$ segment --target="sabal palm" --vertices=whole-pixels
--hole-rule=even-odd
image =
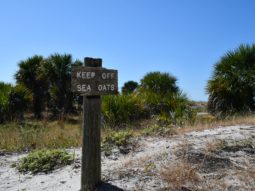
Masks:
[[[229,52],[221,58],[219,62],[215,65],[213,74],[212,78],[208,82],[207,87],[207,91],[209,95],[208,108],[212,113],[219,113],[217,112],[225,113],[253,111],[255,108],[255,104],[254,100],[255,94],[255,45],[241,45],[238,49]]]
[[[49,105],[53,112],[56,114],[60,112],[66,112],[70,110],[72,106],[72,103],[73,95],[71,91],[71,76],[72,56],[68,54],[61,55],[59,54],[55,54],[50,56],[49,57],[46,61],[45,61],[42,69],[42,73],[47,76],[50,86],[49,84],[50,105]]]
[[[12,89],[11,85],[9,84],[5,84],[7,83],[0,82],[0,123],[4,122],[8,117],[9,113],[8,102],[8,97]]]
[[[17,73],[15,74],[15,78],[18,84],[21,84],[25,86],[32,93],[33,101],[33,110],[35,117],[40,118],[43,110],[44,98],[47,91],[47,80],[43,79],[40,74],[40,68],[42,65],[43,61],[43,57],[41,56],[36,55],[20,62],[18,65],[19,65],[19,69]]]
[[[173,76],[168,73],[155,72],[151,72],[147,74],[141,80],[141,87],[146,90],[148,90],[161,95],[165,95],[171,93],[176,93],[180,90],[179,89],[176,84],[177,79]]]
[[[134,92],[137,87],[138,87],[138,83],[134,81],[129,81],[125,83],[124,84],[122,88],[122,93],[124,94],[128,94]]]

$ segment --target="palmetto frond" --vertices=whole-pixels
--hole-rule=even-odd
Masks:
[[[208,82],[206,89],[209,95],[208,107],[211,112],[215,113],[219,112],[223,113],[240,112],[253,111],[255,108],[255,104],[254,100],[255,94],[255,45],[241,45],[237,50],[227,52],[214,67],[214,71],[212,77]]]

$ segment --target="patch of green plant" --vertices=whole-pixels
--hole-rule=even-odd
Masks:
[[[170,92],[163,94],[156,93],[150,90],[147,90],[143,88],[140,88],[138,93],[139,95],[139,99],[141,99],[146,109],[147,107],[151,115],[152,116],[159,116],[161,121],[165,123],[172,124],[180,126],[182,126],[185,124],[192,124],[195,122],[196,112],[193,108],[192,110],[191,104],[186,95],[180,91],[174,93]]]
[[[20,160],[17,165],[17,169],[21,172],[25,173],[30,172],[34,174],[41,172],[47,173],[53,170],[63,166],[71,164],[73,160],[73,156],[68,153],[67,151],[59,150],[40,150],[32,152],[25,157]]]
[[[235,152],[245,149],[254,149],[255,147],[255,146],[251,138],[247,138],[249,139],[246,139],[235,141],[232,143],[228,143],[228,142],[224,140],[220,140],[217,145],[217,151],[222,150],[230,152]]]
[[[2,123],[6,121],[6,120],[10,118],[9,116],[10,114],[9,109],[8,105],[9,107],[9,95],[12,89],[12,86],[9,84],[5,84],[7,83],[0,82],[0,123]]]
[[[216,117],[210,114],[199,114],[198,116],[197,114],[195,121],[196,123],[205,124],[209,124],[216,121],[217,119]]]
[[[208,101],[208,111],[214,115],[224,117],[230,115],[241,113],[247,113],[255,111],[254,102],[254,94],[255,56],[254,58],[255,50],[255,44],[242,44],[236,49],[225,53],[214,66],[213,75],[207,83],[206,90],[209,96]]]
[[[43,123],[38,121],[26,121],[22,123],[21,122],[19,126],[20,128],[21,129],[40,129],[44,127]]]
[[[171,135],[176,134],[176,133],[173,126],[169,125],[160,125],[156,124],[154,125],[153,125],[149,127],[142,130],[142,135],[150,136],[151,135]]]
[[[131,137],[133,137],[133,132],[129,130],[125,130],[127,131],[122,131],[112,132],[108,134],[105,138],[103,142],[104,144],[120,146],[126,146],[131,142],[129,142]]]
[[[146,172],[146,173],[156,168],[156,165],[152,162],[148,162],[150,163],[146,164],[144,168],[144,172]]]
[[[106,123],[115,126],[122,124],[127,124],[134,120],[142,119],[145,115],[145,111],[140,99],[134,95],[133,94],[129,94],[127,95],[109,96],[105,96],[103,97],[102,108],[102,112]]]

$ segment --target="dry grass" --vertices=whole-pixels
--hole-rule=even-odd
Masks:
[[[222,149],[223,147],[224,149],[226,142],[225,144],[224,140],[219,139],[215,139],[213,140],[205,143],[205,146],[203,151],[206,156],[207,154],[207,156],[212,154],[217,151]]]
[[[46,124],[39,122],[31,122],[28,128],[26,124],[22,125],[15,123],[10,124],[0,127],[0,150],[13,151],[20,151],[36,149],[51,148],[62,148],[77,147],[81,145],[81,130],[80,125],[75,124],[71,124],[65,123],[64,125],[57,122],[50,122]]]
[[[180,134],[195,131],[202,131],[207,129],[223,127],[224,126],[243,125],[255,125],[255,117],[254,115],[248,115],[250,116],[245,116],[231,117],[227,118],[229,119],[219,120],[215,120],[207,122],[208,123],[198,121],[198,122],[193,125],[187,125],[181,128],[179,128],[177,132]]]
[[[195,185],[199,184],[198,183],[202,180],[197,170],[197,166],[193,165],[194,164],[189,163],[187,156],[189,151],[192,146],[190,142],[186,141],[179,143],[175,148],[177,149],[174,153],[175,156],[177,156],[176,163],[172,162],[167,164],[168,165],[162,165],[160,172],[160,174],[163,180],[167,182],[168,186],[170,186],[166,189],[170,191],[185,190],[189,190],[189,187],[192,186],[192,191]]]
[[[195,185],[202,180],[197,172],[195,167],[188,163],[184,162],[180,162],[176,164],[170,164],[172,165],[163,168],[160,173],[161,177],[167,182],[169,186],[169,190],[181,190],[188,187],[190,185],[194,186]]]
[[[33,126],[32,128],[28,127],[23,127],[17,123],[11,123],[4,125],[0,125],[0,150],[13,151],[17,151],[34,149],[49,148],[58,148],[77,147],[81,145],[81,120],[79,116],[74,119],[70,118],[65,121],[61,120],[52,122],[46,121],[48,120],[30,122],[37,125],[40,124],[38,128]],[[173,128],[173,134],[181,134],[194,131],[202,131],[206,129],[215,128],[226,126],[242,124],[251,125],[255,125],[255,116],[244,116],[242,117],[234,117],[224,120],[211,120],[211,116],[207,123],[205,120],[199,121],[193,125],[187,125],[181,128]],[[163,135],[172,136],[172,133],[169,135],[165,132],[165,129],[159,128],[153,128],[156,122],[153,118],[152,120],[148,120],[140,121],[139,124],[134,124],[127,128],[132,129],[134,136],[139,136],[144,135],[144,131],[150,131],[152,128],[152,134],[150,135],[155,135],[155,131],[161,132],[163,129]],[[105,128],[102,133],[103,137],[104,137],[114,130],[110,128]]]

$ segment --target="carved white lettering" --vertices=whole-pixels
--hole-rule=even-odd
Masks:
[[[77,91],[82,92],[91,92],[91,86],[86,84],[81,84],[83,85],[78,84],[80,85],[77,85]]]
[[[114,79],[114,73],[102,73],[102,79],[106,80],[107,79]]]
[[[114,91],[115,89],[115,88],[114,84],[101,84],[99,85],[98,86],[98,91],[103,92],[110,91]]]
[[[113,83],[111,86],[111,91],[114,91],[115,89],[115,87]]]
[[[77,78],[81,78],[81,72],[77,72]]]
[[[98,91],[102,91],[102,85],[98,85]]]
[[[77,78],[88,79],[93,79],[95,76],[95,72],[77,72],[77,76],[76,74]]]

